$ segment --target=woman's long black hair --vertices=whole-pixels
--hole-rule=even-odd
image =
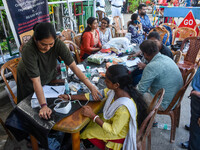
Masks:
[[[128,25],[128,27],[131,23],[133,25],[135,20],[137,20],[138,16],[137,12],[136,14],[135,12],[133,15],[132,13],[131,20]]]
[[[95,20],[97,20],[97,18],[93,17],[89,17],[87,20],[87,26],[81,36],[81,41],[82,43],[82,38],[85,32],[90,32],[91,31],[91,27],[88,25],[92,25]]]
[[[107,69],[106,76],[112,83],[119,83],[119,88],[120,88],[127,92],[134,101],[136,104],[138,112],[137,119],[138,127],[140,128],[141,125],[144,120],[147,116],[147,105],[144,100],[142,95],[135,89],[132,84],[130,75],[128,70],[125,66],[121,65],[112,65]]]
[[[37,23],[33,26],[34,34],[33,36],[35,37],[36,41],[39,41],[50,37],[51,35],[55,40],[56,38],[56,32],[53,25],[51,23],[47,22],[39,22],[41,23]]]

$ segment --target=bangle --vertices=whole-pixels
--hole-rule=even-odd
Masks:
[[[93,122],[95,122],[96,118],[100,117],[97,115],[95,115],[94,119],[93,117]]]
[[[42,105],[41,103],[41,108],[44,108],[42,107],[47,106],[47,103],[43,103]]]
[[[71,100],[71,96],[68,94],[67,93],[69,100]]]
[[[87,77],[82,80],[83,81],[85,80],[88,79]]]

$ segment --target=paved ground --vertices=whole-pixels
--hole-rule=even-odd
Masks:
[[[180,125],[176,132],[176,139],[174,143],[170,143],[169,141],[170,137],[170,131],[158,129],[159,128],[153,128],[152,131],[152,150],[180,150],[180,142],[186,141],[189,137],[189,132],[184,129],[184,125],[189,123],[190,117],[190,99],[187,98],[191,90],[191,87],[189,87],[186,92],[182,102],[181,113]],[[19,143],[15,141],[7,140],[7,136],[2,127],[1,125],[0,128],[0,150],[11,150],[15,147],[21,147],[22,150],[28,150],[27,146],[26,145],[26,141],[23,141]],[[0,116],[4,121],[12,109],[12,106],[8,97],[4,89],[4,84],[0,82]],[[170,124],[170,118],[167,116],[156,115],[156,119],[159,123],[163,123]],[[125,22],[125,26],[126,28],[126,23],[129,19],[131,15],[129,14],[125,14],[124,17]],[[98,150],[97,148],[93,148],[90,150]]]

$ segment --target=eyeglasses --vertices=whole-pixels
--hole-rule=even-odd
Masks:
[[[106,22],[102,22],[102,24],[108,24]]]

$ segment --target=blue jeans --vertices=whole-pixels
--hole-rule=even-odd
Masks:
[[[200,128],[197,122],[198,122],[198,118],[200,118],[200,98],[194,95],[192,95],[191,98],[191,112],[190,127],[190,131],[189,146],[189,150],[199,150],[200,148]]]
[[[131,74],[132,78],[132,82],[133,86],[137,86],[137,85],[141,79],[143,71],[143,69],[141,70],[138,68],[134,70]]]

